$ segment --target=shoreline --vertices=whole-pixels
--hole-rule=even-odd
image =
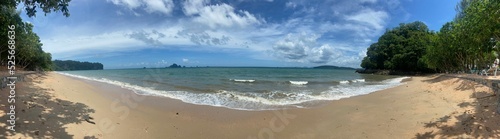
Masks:
[[[177,100],[187,103],[197,105],[217,107],[228,108],[228,109],[248,111],[256,111],[277,110],[286,109],[309,108],[323,105],[323,102],[333,101],[364,95],[383,90],[403,85],[405,80],[411,80],[411,78],[406,76],[386,76],[391,77],[379,82],[381,86],[377,85],[366,85],[361,87],[369,88],[369,90],[353,91],[357,93],[350,93],[346,95],[342,93],[335,96],[317,96],[323,98],[313,98],[316,96],[309,96],[312,98],[301,100],[290,101],[284,100],[288,103],[280,104],[271,104],[273,100],[266,98],[259,101],[269,102],[260,106],[246,107],[241,105],[223,104],[215,103],[215,106],[212,101],[227,101],[224,99],[233,99],[225,96],[218,93],[214,93],[204,97],[212,98],[208,102],[186,99],[186,94],[178,94],[177,91],[168,91],[164,92],[160,90],[151,89],[146,87],[131,84],[124,82],[116,81],[105,79],[100,79],[67,73],[55,72],[55,73],[69,77],[76,80],[84,80],[95,85],[99,85],[104,84],[112,86],[116,86],[133,92],[137,94],[145,95],[146,96],[159,97]],[[255,101],[241,100],[239,100],[248,105],[247,103],[252,103],[249,105],[255,105]],[[350,80],[352,81],[347,80],[339,81],[340,82],[355,83],[360,79]],[[304,84],[300,83],[299,85],[305,85],[309,81],[289,81],[293,86],[295,82],[305,82]],[[344,89],[351,90],[359,87],[350,86]],[[235,97],[247,97],[245,96],[241,96],[237,94],[229,93],[229,95],[237,95]],[[220,99],[212,99],[215,97],[220,97]],[[165,94],[171,94],[169,95],[162,96]],[[195,95],[194,97],[201,97]],[[332,91],[331,89],[326,91]],[[363,78],[362,82],[364,82]]]
[[[478,84],[473,85],[473,89],[465,88],[463,84],[474,84],[473,82],[455,78],[440,76],[432,77],[426,76],[407,79],[403,85],[363,95],[331,101],[319,107],[278,110],[254,111],[235,110],[227,108],[185,103],[179,100],[161,97],[138,95],[131,91],[115,86],[101,84],[97,82],[80,79],[49,72],[44,75],[29,75],[26,82],[22,82],[19,88],[18,128],[18,132],[14,133],[5,131],[9,138],[29,137],[78,138],[86,137],[105,138],[158,138],[162,137],[181,138],[338,138],[396,138],[449,137],[473,137],[490,138],[499,137],[500,125],[493,125],[500,122],[499,116],[491,115],[481,117],[480,115],[491,114],[489,109],[493,109],[494,105],[481,105],[483,112],[473,111],[474,104],[480,104],[487,100],[492,101],[498,97],[484,98],[478,101],[470,96],[474,94],[487,95],[493,92],[486,87]],[[481,124],[481,129],[472,124],[471,132],[461,131],[457,128],[450,135],[444,128],[458,126],[457,121],[465,121],[458,117],[464,112],[468,112],[473,116],[487,118],[487,122],[476,122]],[[0,113],[0,118],[6,118],[4,113]],[[442,121],[443,117],[448,117],[448,121]],[[6,126],[1,122],[0,127]]]

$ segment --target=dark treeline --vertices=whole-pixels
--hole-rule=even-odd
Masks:
[[[57,60],[53,61],[54,66],[53,69],[57,71],[77,70],[102,70],[103,68],[103,64],[99,63],[84,62],[69,60],[62,61],[60,60]]]
[[[486,67],[486,65],[491,64],[500,51],[500,1],[496,0],[461,0],[457,5],[456,9],[457,13],[455,19],[443,25],[439,32],[430,31],[424,23],[420,22],[416,22],[405,24],[401,24],[397,27],[386,31],[379,39],[379,40],[368,48],[367,55],[362,61],[361,67],[368,69],[419,72],[450,72],[469,71],[473,69],[478,69]]]
[[[407,24],[401,24],[397,27],[391,30],[386,31],[379,39],[376,43],[372,44],[368,49],[367,53],[367,57],[364,58],[362,62],[361,67],[368,69],[383,69],[405,71],[424,71],[428,70],[425,62],[422,57],[426,52],[426,48],[432,45],[431,40],[435,33],[431,32],[425,24],[421,22],[414,22]]]
[[[0,47],[0,64],[2,67],[6,67],[9,53],[8,54],[9,47],[7,47],[7,43],[13,35],[8,33],[10,25],[15,25],[14,33],[15,39],[15,60],[16,70],[52,70],[53,64],[51,60],[52,58],[51,54],[43,51],[42,48],[42,44],[39,37],[33,30],[34,25],[30,23],[22,21],[20,15],[20,11],[16,11],[16,7],[20,4],[24,4],[24,9],[29,17],[36,17],[36,10],[42,10],[44,14],[61,11],[65,17],[69,16],[69,12],[67,8],[70,0],[49,0],[45,1],[23,0],[0,0],[0,40],[2,47]]]

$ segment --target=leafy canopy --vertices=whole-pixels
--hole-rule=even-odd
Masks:
[[[360,66],[367,69],[385,69],[392,70],[415,71],[423,71],[428,69],[426,64],[422,58],[426,51],[426,48],[432,44],[431,41],[435,33],[431,32],[425,24],[421,22],[418,21],[406,24],[402,23],[397,27],[391,30],[387,30],[379,39],[376,43],[373,44],[368,48],[367,55],[363,60]]]

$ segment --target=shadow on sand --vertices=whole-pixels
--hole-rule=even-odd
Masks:
[[[473,94],[469,96],[475,100],[472,102],[464,102],[457,105],[462,108],[450,114],[445,115],[440,118],[425,124],[424,127],[433,130],[423,133],[419,133],[414,136],[418,139],[439,138],[500,138],[500,115],[495,113],[498,97],[494,92],[476,91],[477,86],[478,87],[482,85],[477,82],[469,80],[463,80],[455,90],[472,90]],[[451,79],[453,78],[442,75],[432,79],[424,81],[433,83]],[[460,80],[452,82],[456,83]]]
[[[9,130],[5,131],[7,125],[1,124],[0,136],[5,135],[8,137],[16,134],[16,136],[38,138],[74,138],[66,130],[65,125],[72,124],[77,124],[81,123],[86,124],[91,124],[93,118],[88,115],[95,112],[95,111],[82,103],[76,103],[55,98],[51,92],[55,91],[49,88],[42,88],[37,85],[42,79],[46,79],[48,76],[41,74],[37,74],[35,75],[30,75],[32,78],[26,78],[25,82],[19,83],[16,84],[16,99],[15,103],[16,117],[15,132]],[[0,98],[6,98],[9,91],[8,87],[1,89]],[[5,100],[1,100],[0,105],[4,110],[4,112],[9,105]],[[0,118],[1,121],[6,121],[9,117],[3,113]]]

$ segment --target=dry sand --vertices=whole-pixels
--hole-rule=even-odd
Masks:
[[[294,109],[270,111],[245,111],[216,107],[187,104],[180,101],[166,98],[140,96],[128,90],[118,87],[91,81],[77,79],[50,72],[44,75],[37,74],[29,75],[25,81],[17,84],[16,109],[17,122],[16,127],[16,132],[6,131],[6,121],[8,117],[4,111],[0,111],[0,138],[146,138],[212,138],[216,139],[229,138],[322,138],[430,138],[500,138],[500,116],[493,112],[497,98],[491,89],[471,81],[440,75],[421,77],[413,77],[403,85],[361,96],[329,102],[324,105],[307,109]],[[3,88],[0,94],[0,106],[6,111],[8,88]]]

